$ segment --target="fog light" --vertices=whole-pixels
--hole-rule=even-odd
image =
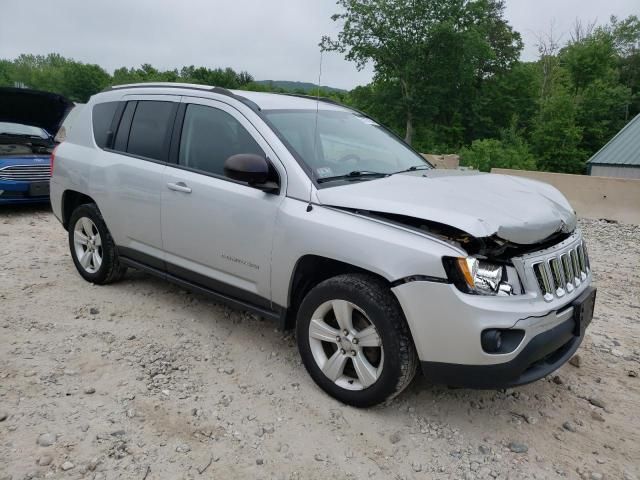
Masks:
[[[521,343],[525,335],[524,330],[516,329],[489,329],[483,331],[481,334],[481,345],[484,352],[492,354],[507,354],[513,352]]]
[[[498,330],[485,330],[481,335],[481,345],[484,351],[488,353],[494,353],[499,352],[502,346],[502,333]]]

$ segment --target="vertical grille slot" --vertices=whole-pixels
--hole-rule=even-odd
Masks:
[[[564,273],[562,267],[558,258],[553,258],[549,261],[549,265],[553,280],[557,289],[555,293],[559,297],[563,296],[565,293],[566,279],[565,281]]]
[[[581,271],[580,267],[577,253],[576,249],[573,249],[569,251],[571,259],[574,273],[574,282],[576,286],[580,285],[582,279],[581,276]]]
[[[553,297],[555,288],[553,284],[552,274],[547,263],[545,262],[541,262],[533,265],[533,269],[537,279],[539,287],[543,293],[545,300],[550,301]]]
[[[570,294],[574,289],[573,280],[575,276],[574,276],[571,259],[570,258],[569,253],[565,253],[560,256],[563,267],[567,290]]]

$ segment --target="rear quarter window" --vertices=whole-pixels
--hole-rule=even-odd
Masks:
[[[107,147],[110,138],[113,133],[111,129],[113,118],[120,102],[106,102],[97,104],[93,107],[92,116],[92,120],[94,136],[97,145],[101,148]]]

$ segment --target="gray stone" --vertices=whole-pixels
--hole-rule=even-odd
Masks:
[[[597,407],[604,409],[606,408],[606,403],[601,399],[597,397],[589,397],[588,400],[591,404]]]
[[[575,367],[579,368],[581,366],[582,362],[582,360],[579,354],[575,354],[569,361],[569,363]]]
[[[92,394],[96,391],[94,387],[87,387],[84,389],[84,393],[87,394]]]
[[[570,432],[574,432],[574,434],[577,430],[576,427],[573,423],[569,421],[565,421],[562,426],[563,426],[564,429]]]
[[[56,435],[49,433],[44,433],[39,436],[37,440],[37,444],[42,447],[47,447],[53,445],[56,441]]]
[[[479,452],[484,455],[489,455],[491,452],[491,448],[486,445],[480,445],[478,448]]]
[[[510,442],[509,444],[509,448],[512,452],[517,453],[524,453],[528,452],[528,447],[526,444],[518,442]]]
[[[592,472],[590,476],[590,479],[593,480],[603,480],[604,477],[603,474],[595,472]]]
[[[417,462],[413,462],[412,464],[412,468],[414,471],[414,472],[418,473],[422,471],[422,466],[421,464]]]
[[[389,437],[389,441],[393,444],[400,442],[401,438],[401,436],[399,432],[393,432]]]
[[[265,433],[269,434],[273,434],[275,430],[275,428],[273,424],[267,424],[262,427],[264,432]]]
[[[69,461],[65,461],[61,466],[60,468],[64,471],[67,471],[72,469],[76,466],[71,462]]]
[[[1,422],[5,421],[8,417],[8,413],[5,411],[0,411],[0,422]]]
[[[188,453],[191,449],[191,447],[187,444],[181,444],[176,447],[176,452],[181,453]]]
[[[53,458],[49,455],[42,455],[38,460],[38,465],[41,466],[46,466],[50,465],[53,460]]]
[[[592,419],[593,419],[600,422],[605,422],[605,418],[598,412],[596,411],[592,411],[591,414]]]
[[[264,460],[262,458],[258,458],[257,460],[256,458],[256,465],[262,465],[264,464]]]
[[[98,308],[94,307],[92,307],[89,309],[89,313],[92,315],[96,315],[100,313],[99,312]]]

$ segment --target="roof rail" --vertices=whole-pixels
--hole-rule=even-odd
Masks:
[[[325,103],[351,108],[337,101],[327,97],[323,97],[304,94],[293,93],[281,92],[283,93],[277,92],[272,92],[276,94],[307,99],[317,101],[321,101]],[[269,93],[271,92],[266,92]]]
[[[259,112],[261,109],[256,103],[240,95],[238,95],[227,89],[219,87],[213,87],[205,85],[171,82],[150,82],[146,83],[125,84],[106,87],[102,92],[112,91],[116,90],[138,88],[152,88],[157,87],[183,89],[189,89],[201,91],[207,91],[230,97],[244,104],[253,110]]]

